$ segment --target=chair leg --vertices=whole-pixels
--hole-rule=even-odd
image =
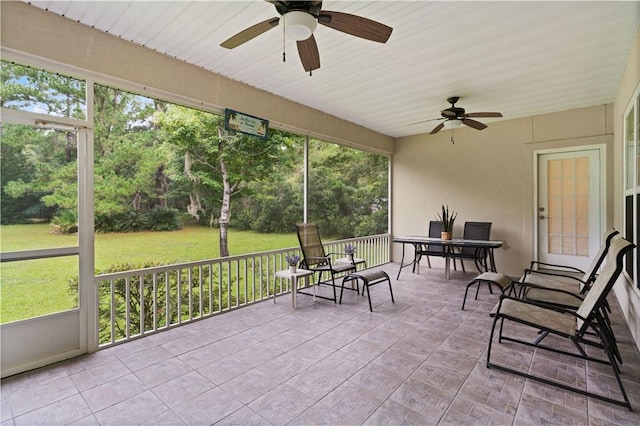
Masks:
[[[372,312],[372,306],[371,299],[370,295],[369,284],[368,280],[364,279],[363,280],[363,293],[365,287],[367,292],[368,301],[370,312]]]

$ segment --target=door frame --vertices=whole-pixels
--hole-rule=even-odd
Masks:
[[[594,144],[592,145],[580,145],[568,147],[547,149],[534,150],[533,155],[533,208],[531,214],[531,218],[533,226],[532,232],[533,248],[533,254],[532,259],[538,261],[539,259],[539,226],[538,222],[539,194],[539,165],[540,159],[543,155],[569,152],[576,151],[597,150],[600,164],[600,177],[599,181],[600,191],[600,234],[598,238],[605,232],[608,221],[606,203],[607,196],[606,185],[607,168],[606,157],[606,144]]]

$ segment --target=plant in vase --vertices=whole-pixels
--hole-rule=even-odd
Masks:
[[[297,254],[288,254],[285,256],[291,272],[294,273],[297,271],[297,267],[298,263],[300,260],[300,256]]]
[[[357,249],[356,246],[349,243],[344,246],[344,252],[347,256],[347,257],[353,264],[354,260],[354,255]]]
[[[455,220],[457,216],[457,212],[451,211],[450,213],[448,206],[442,205],[442,209],[441,213],[436,214],[438,219],[442,225],[441,239],[446,240],[450,240],[452,237],[453,228]]]

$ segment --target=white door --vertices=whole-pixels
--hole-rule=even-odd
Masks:
[[[538,158],[538,185],[537,216],[538,240],[538,260],[549,263],[573,266],[585,270],[593,257],[599,249],[603,230],[601,222],[603,216],[601,200],[601,152],[599,148],[540,154]]]
[[[0,251],[0,273],[2,277],[2,301],[8,312],[3,310],[3,317],[0,326],[0,370],[2,378],[8,376],[85,353],[88,348],[88,336],[96,333],[94,329],[88,330],[88,314],[96,314],[88,309],[95,297],[93,290],[93,228],[86,226],[88,214],[93,214],[86,200],[78,198],[76,208],[68,208],[76,212],[79,225],[77,234],[43,239],[39,237],[41,231],[30,231],[23,226],[23,236],[16,235],[9,225],[0,225],[0,237],[9,235],[13,238],[22,238],[24,244],[17,249],[5,242],[11,238],[3,238],[3,245]],[[77,185],[79,194],[87,192],[86,186],[91,187],[92,179],[87,173],[87,163],[93,161],[87,129],[78,130],[63,123],[55,123],[55,116],[42,125],[34,126],[28,113],[3,109],[1,128],[4,136],[17,135],[10,139],[16,144],[15,151],[29,149],[35,152],[46,152],[54,144],[70,147],[68,181],[71,187]],[[75,279],[78,284],[76,295],[70,295],[66,285]],[[60,276],[46,273],[53,268],[65,271]],[[23,178],[20,172],[14,172],[13,179]],[[3,196],[2,202],[11,203],[13,199]],[[71,171],[75,162],[77,172],[75,177]]]

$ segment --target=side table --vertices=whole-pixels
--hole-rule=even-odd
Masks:
[[[284,270],[280,270],[275,273],[276,277],[287,279],[291,281],[291,287],[292,305],[293,309],[296,309],[296,297],[298,285],[298,278],[305,278],[305,281],[308,281],[308,277],[314,274],[314,271],[307,270],[298,268],[296,272],[292,272],[288,269]],[[276,294],[274,289],[273,299],[275,304],[276,300]],[[314,302],[315,300],[315,287],[313,288],[314,296]]]

